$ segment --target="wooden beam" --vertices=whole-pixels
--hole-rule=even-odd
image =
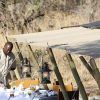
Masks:
[[[50,58],[53,65],[53,69],[55,73],[57,78],[62,91],[63,97],[64,95],[64,100],[69,100],[68,94],[65,87],[63,80],[57,65],[53,52],[51,48],[47,48],[48,53]]]
[[[39,69],[39,64],[35,55],[30,45],[28,44],[27,43],[27,48],[31,56],[32,61],[34,61],[34,66],[38,67]]]
[[[20,61],[21,63],[23,59],[23,56],[20,50],[19,46],[17,42],[15,42],[15,48],[19,57]]]
[[[23,57],[18,44],[16,41],[14,44],[16,52],[17,52],[20,62],[22,63]],[[16,69],[14,71],[16,75],[17,79],[21,79],[18,69],[18,67],[16,67]]]
[[[92,57],[90,60],[90,63],[92,67],[94,76],[99,88],[100,91],[100,74],[99,69],[98,69],[94,59]]]
[[[89,72],[95,80],[97,83],[100,90],[100,74],[99,69],[98,69],[94,59],[92,57],[90,60],[90,64],[88,64],[88,63],[83,56],[80,56],[80,59]]]
[[[91,67],[88,63],[83,56],[81,56],[79,57],[82,62],[87,69],[93,77],[94,79],[93,71]]]
[[[37,67],[39,70],[40,67],[36,57],[30,45],[28,43],[27,46],[28,52],[29,52],[31,57],[30,57],[32,61],[33,63],[34,61],[34,67]],[[31,78],[35,78],[33,76],[33,72],[31,75]],[[39,73],[39,76],[42,77],[40,74],[42,73]],[[41,81],[41,78],[38,79]]]
[[[77,85],[79,88],[80,93],[83,99],[84,100],[88,100],[88,98],[84,87],[81,80],[76,68],[76,66],[71,56],[68,52],[66,52],[66,56],[68,60],[68,62],[69,64],[73,75],[77,84]],[[66,51],[67,51],[67,50],[66,49]]]

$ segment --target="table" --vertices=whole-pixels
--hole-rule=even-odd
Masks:
[[[19,96],[9,98],[9,97],[5,95],[1,95],[3,96],[0,96],[0,98],[3,98],[1,99],[0,100],[57,100],[57,96],[52,96],[48,97],[38,98],[31,99],[29,96],[25,97],[21,95]]]
[[[10,97],[9,93],[6,92],[8,91],[2,90],[4,91],[0,91],[0,100],[57,100],[58,96],[56,95],[52,96],[54,95],[50,96],[46,96],[48,97],[44,96],[44,98],[42,95],[41,97],[37,96],[33,98],[33,95],[29,96],[28,94],[23,94],[23,93],[13,97]]]

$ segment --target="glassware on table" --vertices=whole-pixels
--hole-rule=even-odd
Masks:
[[[35,91],[36,90],[36,86],[32,85],[30,85],[30,90]]]
[[[10,92],[10,96],[13,97],[14,97],[14,90],[13,88]]]

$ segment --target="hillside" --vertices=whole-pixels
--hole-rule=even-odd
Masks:
[[[74,25],[78,25],[91,22],[100,20],[100,16],[99,18],[100,12],[100,0],[4,0],[6,1],[2,0],[0,2],[0,31],[4,33],[2,34],[22,34],[28,32],[28,33],[33,32],[37,32],[42,31],[59,29],[62,27],[66,27]]]

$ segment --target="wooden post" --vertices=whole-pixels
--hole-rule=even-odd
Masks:
[[[98,85],[98,86],[100,90],[100,74],[99,69],[98,69],[94,59],[92,57],[90,60],[90,63],[92,67],[95,79]]]
[[[83,99],[84,100],[88,100],[88,98],[84,87],[82,83],[76,68],[76,66],[70,54],[66,53],[66,56],[68,60],[68,62],[70,66],[71,70],[76,82],[78,87],[79,87],[79,90]]]
[[[34,62],[34,66],[38,68],[40,67],[36,57],[30,45],[28,44],[27,43],[27,48],[31,56],[32,61]],[[33,74],[31,76],[33,79]],[[38,79],[41,81],[41,78]],[[41,76],[40,74],[39,76]]]
[[[15,42],[15,47],[20,60],[21,62],[23,59],[23,57],[18,44],[19,43]]]
[[[27,44],[27,48],[32,58],[32,61],[36,62],[34,64],[36,65],[33,65],[39,68],[39,64],[35,55],[30,45]]]
[[[19,58],[21,63],[22,63],[23,57],[20,50],[19,46],[17,42],[15,42],[15,47]],[[16,69],[14,71],[16,75],[17,79],[21,79],[18,69],[18,67],[16,67]]]
[[[82,62],[88,70],[97,83],[100,90],[100,73],[98,69],[94,59],[92,57],[90,60],[90,66],[82,55],[81,57],[80,55],[80,58]]]
[[[81,56],[79,57],[82,62],[87,69],[94,78],[92,67],[91,69],[91,67],[87,62],[83,56]]]
[[[6,35],[5,38],[7,43],[9,41]]]
[[[63,82],[63,80],[58,68],[55,58],[53,52],[51,48],[47,48],[48,53],[50,58],[53,65],[53,69],[59,82],[59,84],[61,88],[64,98],[64,100],[69,100],[68,94],[66,90],[65,86]]]
[[[19,81],[21,79],[18,69],[18,67],[16,67],[16,69],[14,71],[17,78]]]

